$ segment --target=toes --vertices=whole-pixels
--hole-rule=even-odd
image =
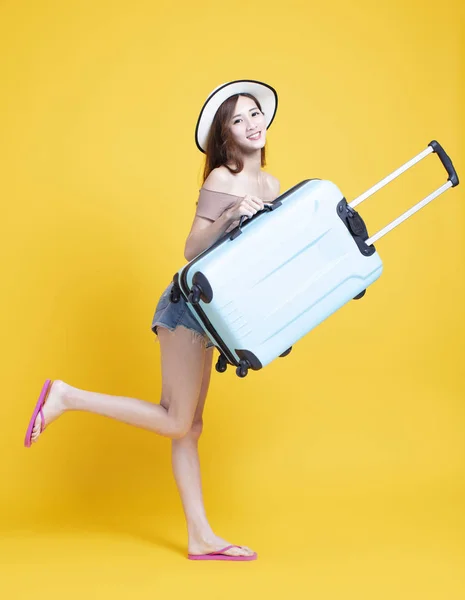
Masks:
[[[38,437],[42,431],[42,421],[41,417],[39,413],[34,424],[31,437],[37,439]]]
[[[40,434],[40,423],[38,423],[37,420],[33,428],[31,436],[31,440],[34,442],[36,441]]]
[[[245,556],[253,554],[253,552],[251,549],[244,546],[243,547],[239,546],[234,546],[233,548],[229,549],[226,553],[231,555],[234,556]]]

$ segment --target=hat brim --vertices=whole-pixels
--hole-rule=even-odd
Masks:
[[[269,128],[274,119],[277,110],[278,98],[276,90],[269,85],[259,81],[253,80],[238,80],[221,85],[210,94],[201,110],[197,123],[195,131],[195,139],[197,148],[205,154],[209,131],[215,115],[218,109],[225,100],[236,94],[249,93],[255,96],[260,104],[265,117],[267,129]]]

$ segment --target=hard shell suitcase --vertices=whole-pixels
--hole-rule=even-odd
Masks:
[[[438,142],[432,141],[425,150],[349,204],[335,183],[325,180],[311,179],[303,181],[291,188],[251,218],[242,217],[238,226],[179,270],[174,277],[170,300],[175,303],[183,295],[191,312],[220,352],[216,370],[224,373],[228,364],[234,365],[238,376],[245,377],[249,369],[259,370],[278,357],[287,355],[295,343],[333,313],[352,299],[361,299],[368,287],[380,277],[384,266],[373,244],[378,239],[459,181],[451,160]],[[448,181],[431,194],[370,238],[364,222],[353,208],[432,152],[437,153],[448,173]]]

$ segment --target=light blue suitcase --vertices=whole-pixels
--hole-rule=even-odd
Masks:
[[[451,161],[438,142],[432,141],[428,148],[349,204],[337,186],[330,181],[314,179],[303,181],[286,192],[252,218],[243,217],[238,227],[224,236],[215,244],[192,260],[175,274],[170,301],[177,302],[182,294],[187,301],[189,309],[220,353],[216,369],[224,373],[228,364],[234,365],[238,376],[245,377],[249,369],[259,370],[278,357],[287,355],[296,342],[350,300],[361,298],[368,287],[380,277],[384,266],[374,246],[378,239],[449,188],[458,185],[459,181]],[[376,234],[369,238],[363,219],[353,208],[432,152],[437,153],[449,175],[446,183]]]

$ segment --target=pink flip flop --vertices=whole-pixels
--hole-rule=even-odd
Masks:
[[[234,547],[238,547],[240,546],[230,545],[215,552],[200,555],[192,554],[188,554],[188,558],[191,560],[217,560],[240,561],[249,561],[257,559],[257,553],[253,553],[252,555],[248,556],[234,556],[223,554],[228,550]]]
[[[42,422],[41,427],[41,432],[43,431],[45,426],[45,422],[42,410],[51,388],[51,380],[46,380],[36,405],[27,430],[24,443],[25,447],[30,447],[32,442],[31,441],[31,437],[35,421],[39,412],[41,417]]]

